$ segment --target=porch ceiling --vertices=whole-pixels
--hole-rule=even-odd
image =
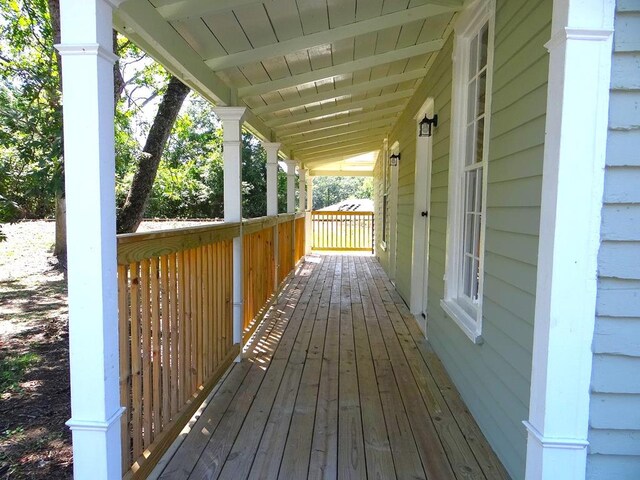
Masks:
[[[124,0],[114,12],[114,26],[194,89],[217,105],[240,105],[248,107],[247,126],[262,139],[281,142],[283,153],[303,163],[313,170],[361,172],[372,171],[377,151],[427,71],[430,58],[441,48],[453,15],[463,5],[461,0]],[[367,161],[360,155],[370,153]]]

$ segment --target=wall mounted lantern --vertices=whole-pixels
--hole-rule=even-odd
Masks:
[[[393,166],[397,166],[400,158],[400,154],[398,153],[394,153],[389,157],[390,165]]]
[[[425,117],[420,121],[419,126],[419,137],[428,137],[432,136],[432,126],[437,128],[438,122],[438,116],[436,113],[432,118],[428,118],[425,113]]]

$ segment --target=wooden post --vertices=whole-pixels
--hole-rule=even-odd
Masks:
[[[120,479],[122,475],[121,460],[121,432],[120,419],[124,409],[120,406],[115,208],[113,94],[113,65],[117,57],[112,52],[112,6],[104,0],[61,0],[61,44],[56,46],[62,56],[64,132],[67,215],[69,328],[69,345],[72,417],[67,423],[73,433],[74,478]]]
[[[277,216],[278,212],[277,178],[278,168],[278,151],[281,145],[280,143],[270,143],[264,142],[263,146],[267,154],[266,172],[267,176],[267,216]],[[278,278],[279,263],[278,246],[278,223],[274,227],[273,253],[275,266],[274,271],[274,292],[277,291],[279,285]]]
[[[224,222],[240,222],[240,236],[233,238],[233,344],[242,344],[243,316],[243,277],[242,216],[242,197],[241,193],[242,171],[242,120],[246,111],[246,107],[218,107],[213,109],[222,122],[223,128],[224,193]]]

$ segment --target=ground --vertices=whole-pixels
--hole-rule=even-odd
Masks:
[[[72,462],[70,433],[64,422],[70,418],[68,364],[68,324],[65,273],[51,254],[54,240],[54,222],[36,221],[0,226],[7,237],[7,242],[0,242],[0,479],[41,479],[54,480],[72,478]],[[144,222],[139,231],[190,225],[197,222]]]

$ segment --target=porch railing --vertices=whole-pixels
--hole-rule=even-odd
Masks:
[[[233,239],[240,235],[240,223],[222,223],[198,227],[118,236],[118,268],[121,401],[126,410],[122,418],[122,454],[123,474],[125,478],[146,478],[166,450],[233,360],[241,352],[241,345],[233,343]],[[304,232],[304,214],[290,214],[249,220],[242,223],[243,245],[243,344],[256,328],[279,287],[304,253],[304,239],[299,247],[298,231]],[[278,241],[278,251],[274,249],[276,237]]]
[[[311,216],[313,237],[312,248],[316,250],[355,251],[374,251],[374,213],[366,211],[347,212],[343,211],[320,211],[312,211]]]

